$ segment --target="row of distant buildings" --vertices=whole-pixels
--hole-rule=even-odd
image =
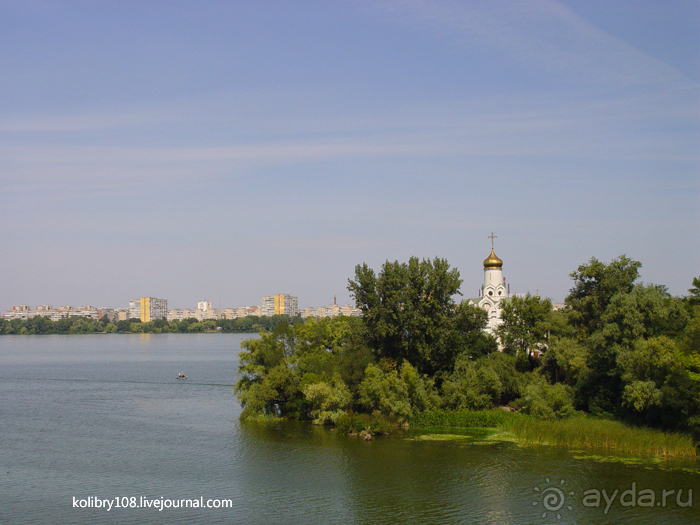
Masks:
[[[39,316],[46,317],[53,321],[57,321],[66,317],[79,317],[99,319],[104,315],[105,310],[88,305],[74,308],[75,307],[67,305],[54,308],[50,305],[39,305],[32,309],[26,303],[21,305],[13,306],[11,310],[6,310],[3,316],[5,320],[19,319],[23,320]]]
[[[132,318],[138,318],[145,322],[153,320],[166,318],[168,313],[167,300],[150,297],[136,299],[130,300],[128,308],[98,308],[88,305],[74,308],[68,305],[55,308],[48,304],[35,306],[34,310],[25,304],[13,306],[11,310],[6,310],[2,316],[5,320],[20,319],[28,319],[38,316],[45,317],[55,322],[62,318],[73,317],[81,317],[97,320],[107,317],[111,323]]]
[[[7,320],[18,319],[27,319],[37,316],[42,316],[54,321],[67,317],[83,317],[97,320],[106,316],[112,323],[132,319],[139,319],[142,323],[162,319],[169,321],[194,318],[199,321],[208,320],[233,319],[251,316],[266,316],[281,315],[321,318],[342,315],[360,317],[360,309],[350,305],[338,306],[335,299],[333,305],[317,308],[309,307],[299,310],[298,297],[287,294],[277,294],[272,296],[262,296],[260,305],[221,309],[212,308],[210,301],[197,302],[197,309],[168,309],[168,300],[151,297],[144,297],[129,300],[127,308],[96,308],[92,306],[83,306],[79,307],[65,306],[54,308],[50,305],[39,305],[33,309],[28,305],[17,305],[0,316]]]
[[[169,310],[166,317],[168,321],[192,318],[199,320],[235,319],[250,316],[262,316],[285,315],[304,318],[311,317],[319,318],[334,317],[341,315],[359,317],[362,313],[357,307],[349,305],[337,306],[335,296],[333,305],[318,308],[308,307],[300,310],[298,306],[298,297],[285,294],[278,294],[271,296],[261,296],[261,306],[245,306],[237,308],[218,309],[212,308],[209,301],[198,302],[196,310],[183,309]]]

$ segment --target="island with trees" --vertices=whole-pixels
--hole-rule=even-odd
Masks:
[[[243,408],[242,420],[289,418],[334,425],[344,433],[371,435],[383,432],[396,425],[501,427],[523,441],[671,456],[695,455],[695,444],[700,441],[700,278],[694,278],[687,297],[673,297],[663,285],[639,283],[640,263],[622,255],[607,264],[593,258],[570,274],[574,284],[561,310],[554,311],[550,300],[536,296],[512,297],[503,303],[502,321],[495,338],[485,332],[486,312],[466,301],[456,302],[462,280],[444,259],[386,262],[377,273],[365,264],[357,266],[348,287],[363,315],[359,318],[308,319],[298,324],[279,323],[272,331],[242,343],[240,377],[234,389]]]

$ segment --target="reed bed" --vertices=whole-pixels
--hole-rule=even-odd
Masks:
[[[528,416],[504,419],[500,427],[514,435],[516,439],[524,444],[544,444],[569,449],[591,449],[633,455],[652,455],[673,458],[696,457],[696,448],[691,437],[684,434],[665,432],[652,429],[630,427],[620,422],[589,417],[576,417],[558,420],[541,420]]]
[[[639,456],[649,455],[672,458],[697,457],[696,447],[690,435],[629,426],[617,421],[599,419],[582,415],[566,419],[552,420],[543,420],[530,416],[497,409],[480,411],[460,411],[440,410],[424,412],[412,418],[409,425],[414,428],[438,427],[445,428],[497,428],[512,434],[515,440],[525,445],[547,445],[574,450],[586,449]]]
[[[501,427],[506,420],[521,417],[520,415],[507,411],[496,409],[491,410],[476,411],[466,410],[439,410],[423,412],[412,418],[410,422],[411,427],[417,428],[436,427],[469,428],[481,427],[484,428],[496,428]]]

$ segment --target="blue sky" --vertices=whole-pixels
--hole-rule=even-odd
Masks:
[[[146,295],[167,298],[171,308],[192,308],[203,298],[223,307],[258,304],[261,294],[297,294],[301,307],[350,302],[346,286],[358,262],[377,268],[386,260],[443,257],[460,270],[465,297],[474,297],[483,280],[482,261],[489,254],[491,230],[512,292],[538,292],[561,302],[572,285],[568,274],[593,257],[607,262],[623,253],[643,263],[642,280],[667,285],[675,295],[685,294],[700,269],[700,5],[690,1],[549,1],[145,2],[0,1],[0,310],[19,304],[126,306],[129,298]]]

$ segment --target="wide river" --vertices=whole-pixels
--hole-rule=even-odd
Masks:
[[[243,424],[238,419],[241,410],[231,388],[236,379],[241,341],[251,335],[223,334],[162,334],[150,335],[3,336],[0,340],[0,523],[248,523],[456,523],[513,524],[568,523],[591,524],[700,524],[700,471],[695,461],[668,463],[563,451],[546,447],[523,448],[511,443],[487,443],[466,439],[440,439],[437,431],[410,430],[367,442],[305,423]],[[170,508],[181,500],[189,500],[189,508]],[[227,508],[191,508],[199,502]],[[175,378],[180,371],[190,378],[184,382]]]

